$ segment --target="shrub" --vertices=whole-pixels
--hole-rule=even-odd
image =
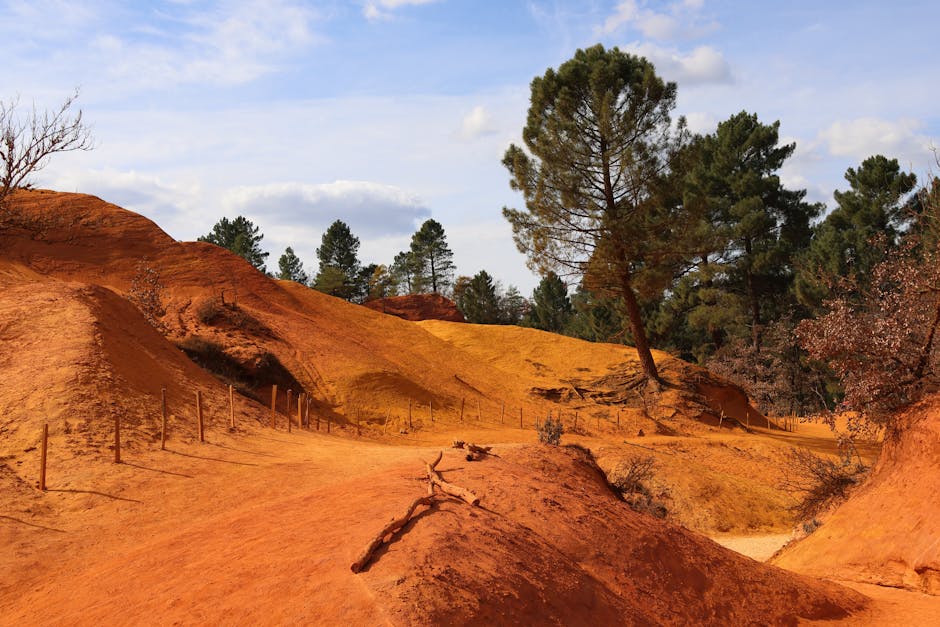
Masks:
[[[546,420],[539,425],[537,430],[539,442],[556,446],[560,444],[561,437],[564,432],[564,427],[560,418],[554,418],[550,415]]]
[[[127,297],[130,302],[135,305],[149,323],[157,329],[162,331],[162,324],[160,319],[165,313],[162,297],[164,289],[159,272],[144,258],[139,261]]]
[[[234,304],[223,304],[220,299],[213,297],[202,301],[196,308],[196,317],[200,323],[212,326],[221,326],[226,325],[253,334],[273,337],[272,331],[266,326],[254,317]]]
[[[798,501],[790,508],[800,520],[811,519],[830,506],[845,499],[850,488],[860,482],[867,472],[868,468],[860,462],[852,463],[849,454],[844,454],[841,460],[837,461],[819,456],[804,448],[793,448],[787,454],[788,468],[782,487],[798,495]]]
[[[664,503],[654,497],[648,484],[654,476],[655,460],[653,456],[636,456],[617,464],[608,477],[610,484],[619,491],[625,502],[636,512],[649,514],[657,518],[664,519],[667,515],[668,511]]]

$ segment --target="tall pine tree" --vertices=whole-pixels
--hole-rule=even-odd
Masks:
[[[265,261],[269,254],[261,249],[260,244],[263,237],[259,227],[243,216],[239,216],[232,220],[224,217],[215,224],[209,234],[199,237],[198,241],[208,242],[227,249],[245,259],[261,272],[266,272]]]
[[[304,271],[302,262],[296,255],[291,247],[287,247],[284,253],[279,259],[279,269],[278,278],[284,280],[294,281],[304,285],[308,284],[309,278],[306,272]]]
[[[445,232],[441,224],[433,219],[427,219],[412,237],[410,251],[412,267],[414,274],[413,283],[422,286],[422,291],[429,290],[434,293],[440,293],[446,290],[451,284],[455,267],[452,260],[453,254],[447,244]]]
[[[916,175],[902,172],[898,160],[876,155],[864,160],[858,169],[849,168],[844,175],[851,189],[834,193],[837,206],[816,229],[814,240],[801,261],[796,287],[798,298],[806,305],[816,311],[829,294],[828,284],[833,280],[853,275],[861,288],[865,287],[874,267],[884,259],[885,252],[896,247],[901,233],[912,216],[905,211],[905,201],[916,185]]]
[[[348,300],[353,300],[358,297],[361,290],[360,263],[358,257],[359,239],[353,235],[346,223],[336,219],[322,236],[321,245],[316,251],[319,262],[319,270],[314,282],[315,289]]]

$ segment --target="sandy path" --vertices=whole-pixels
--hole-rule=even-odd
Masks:
[[[747,536],[712,536],[711,539],[724,547],[761,562],[768,560],[778,550],[791,539],[791,534],[768,534],[770,535]]]

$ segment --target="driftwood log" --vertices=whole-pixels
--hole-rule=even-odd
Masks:
[[[436,468],[443,455],[442,450],[432,462],[425,462],[427,482],[427,493],[412,502],[403,515],[394,518],[379,531],[371,540],[356,560],[351,564],[352,573],[360,573],[371,560],[376,550],[385,542],[385,538],[401,530],[411,519],[417,508],[423,505],[430,506],[438,495],[435,491],[435,486],[443,493],[460,499],[472,506],[479,505],[479,498],[471,491],[447,482],[442,478]]]
[[[460,440],[455,440],[453,443],[453,448],[466,449],[468,452],[466,459],[469,461],[474,461],[485,455],[491,455],[491,446],[484,447]]]

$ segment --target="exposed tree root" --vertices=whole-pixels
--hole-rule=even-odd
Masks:
[[[444,481],[436,469],[437,464],[441,461],[443,454],[442,450],[432,462],[425,462],[427,481],[427,494],[414,500],[403,515],[392,519],[379,533],[375,535],[363,551],[350,567],[353,573],[360,573],[371,560],[375,552],[384,542],[386,537],[400,531],[411,519],[416,509],[422,505],[430,506],[438,494],[434,491],[435,486],[443,493],[460,499],[472,506],[479,505],[479,497],[469,490]]]

